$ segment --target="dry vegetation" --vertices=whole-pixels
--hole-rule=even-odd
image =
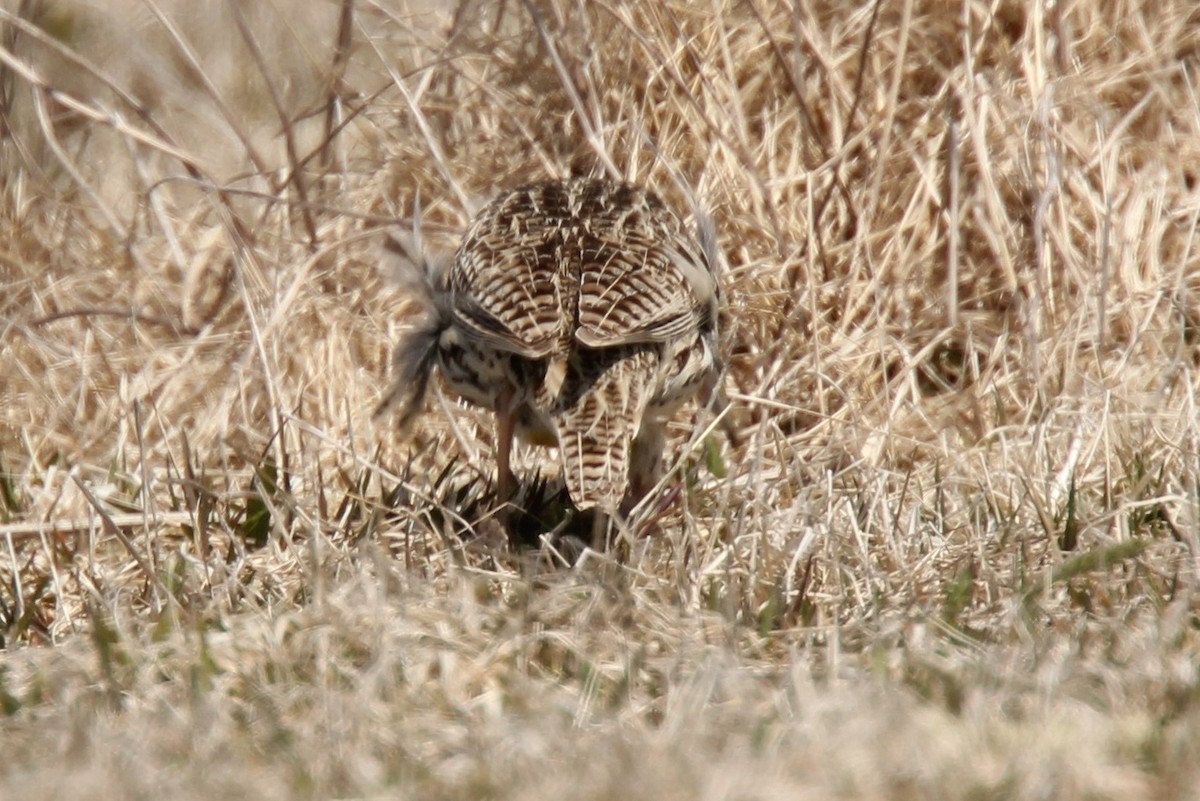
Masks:
[[[899,2],[495,2],[225,3],[4,0],[0,24],[0,797],[103,798],[1125,799],[1186,797],[1200,781],[1200,429],[1195,402],[1200,364],[1200,16],[1191,0],[910,0]],[[680,421],[672,444],[674,504],[643,516],[615,547],[569,564],[548,546],[512,554],[490,528],[488,421],[437,396],[410,439],[372,417],[406,305],[374,257],[383,231],[420,213],[431,247],[451,248],[473,209],[497,189],[548,175],[596,172],[635,178],[687,210],[692,195],[715,216],[727,260],[729,383],[743,440],[736,447]],[[546,454],[529,452],[523,474],[535,475]]]

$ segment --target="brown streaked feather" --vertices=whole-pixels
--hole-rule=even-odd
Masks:
[[[700,250],[695,247],[677,217],[655,196],[625,185],[591,194],[592,203],[581,203],[581,213],[587,214],[590,221],[581,251],[577,340],[590,347],[607,347],[638,343],[665,342],[694,329],[698,322],[696,309],[707,305],[716,293],[710,267]]]
[[[481,343],[529,358],[538,358],[548,355],[561,335],[563,324],[559,294],[548,265],[539,265],[535,255],[519,252],[496,252],[479,242],[470,252],[462,252],[451,274],[452,287],[456,296],[455,319],[467,333]]]
[[[534,359],[548,354],[572,320],[565,316],[559,253],[555,245],[561,240],[565,200],[556,197],[552,185],[515,190],[499,197],[479,213],[460,246],[450,278],[451,291],[455,294],[456,319],[469,333],[488,345]]]
[[[597,181],[579,181],[566,184],[552,183],[522,188],[499,198],[482,211],[464,239],[451,278],[451,288],[466,301],[456,305],[456,317],[481,342],[534,359],[549,354],[557,341],[573,332],[580,343],[590,347],[610,347],[637,343],[664,342],[681,335],[697,325],[696,310],[714,297],[716,285],[704,255],[693,243],[674,214],[655,197],[633,186]]]
[[[564,479],[573,502],[581,510],[597,506],[610,512],[618,509],[628,490],[631,445],[648,402],[650,385],[654,375],[656,354],[647,348],[622,348],[581,354],[571,365],[553,418],[556,424]]]
[[[712,279],[697,286],[674,263],[687,257],[673,254],[668,243],[654,248],[616,254],[602,263],[584,262],[580,281],[579,322],[576,337],[580,343],[590,347],[610,347],[630,344],[666,342],[692,331],[698,324],[697,306],[708,302],[714,290]]]

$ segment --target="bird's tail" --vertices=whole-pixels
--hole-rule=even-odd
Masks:
[[[647,348],[617,348],[598,351],[587,351],[573,359],[562,387],[554,417],[557,429],[564,479],[572,501],[579,510],[595,507],[610,513],[618,512],[629,488],[631,446],[649,399],[650,383],[654,378],[654,353]]]

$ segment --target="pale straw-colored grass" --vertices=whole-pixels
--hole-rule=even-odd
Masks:
[[[745,2],[231,3],[5,1],[0,10],[0,797],[203,797],[1077,799],[1186,797],[1198,778],[1197,561],[1200,556],[1200,424],[1195,403],[1200,352],[1200,16],[1188,2]],[[376,258],[383,232],[419,219],[430,252],[451,250],[472,212],[500,187],[571,173],[605,173],[649,184],[684,213],[697,206],[713,215],[726,259],[728,387],[741,442],[725,443],[707,413],[681,415],[669,448],[675,504],[643,513],[633,535],[573,563],[569,540],[512,554],[492,521],[490,421],[437,392],[410,433],[373,417],[407,305]],[[528,498],[554,494],[553,465],[546,452],[521,453]]]

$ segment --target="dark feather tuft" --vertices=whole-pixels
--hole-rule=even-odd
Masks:
[[[436,361],[438,340],[451,323],[449,296],[445,281],[445,269],[438,259],[429,257],[422,248],[419,236],[411,237],[399,231],[389,233],[383,245],[383,260],[393,279],[416,306],[413,323],[402,335],[394,353],[395,379],[374,412],[376,419],[398,405],[402,410],[399,423],[402,428],[410,422],[422,405]]]

